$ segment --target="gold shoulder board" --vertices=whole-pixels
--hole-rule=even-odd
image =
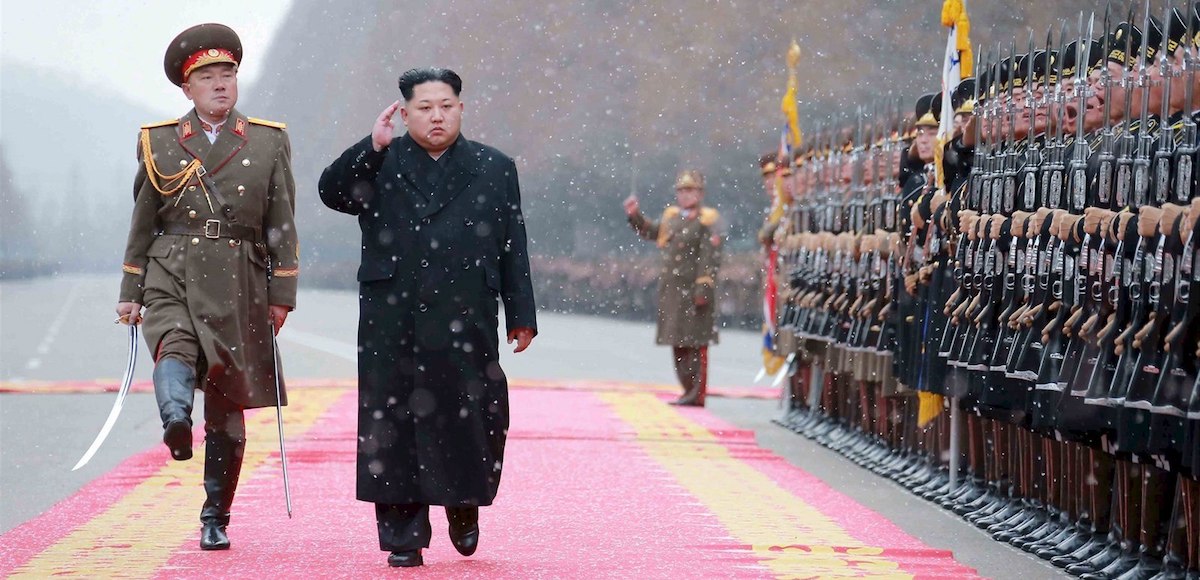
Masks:
[[[699,218],[702,224],[709,227],[713,226],[720,218],[718,211],[713,208],[707,207],[702,207],[701,209]]]
[[[680,209],[676,206],[667,206],[664,211],[663,215],[661,219],[664,221],[668,219],[676,216],[680,213]]]
[[[142,129],[151,129],[159,127],[174,125],[178,124],[178,119],[171,119],[169,120],[161,121],[159,122],[146,124],[141,126]]]
[[[277,122],[261,119],[249,117],[246,119],[253,124],[266,126],[271,127],[282,130],[286,130],[286,123]]]

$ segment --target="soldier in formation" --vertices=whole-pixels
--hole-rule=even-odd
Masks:
[[[787,277],[776,326],[794,339],[788,345],[791,405],[784,423],[955,512],[989,533],[1085,578],[1192,578],[1200,575],[1200,333],[1190,289],[1200,284],[1195,242],[1200,203],[1196,198],[1197,90],[1200,86],[1200,8],[1199,4],[1129,11],[1122,22],[1108,13],[1052,28],[1045,41],[1016,41],[987,50],[971,76],[952,90],[920,97],[910,115],[889,100],[861,109],[849,122],[820,127],[805,149],[776,163],[789,166],[794,198],[787,218],[765,233],[779,248],[779,269]],[[966,415],[960,441],[953,441],[948,406]],[[952,475],[946,458],[961,442],[963,466]],[[953,129],[936,137],[942,115],[954,115]]]

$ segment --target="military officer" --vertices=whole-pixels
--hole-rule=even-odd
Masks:
[[[702,206],[705,190],[704,176],[698,171],[690,169],[679,172],[675,184],[677,205],[667,207],[658,221],[649,220],[641,213],[638,198],[632,195],[623,202],[630,224],[641,237],[655,241],[662,252],[663,259],[658,290],[658,316],[656,344],[673,346],[676,373],[684,389],[684,394],[672,404],[694,406],[704,406],[707,387],[707,372],[708,344],[719,340],[715,324],[715,282],[720,263],[723,232],[719,214],[714,208]]]
[[[238,96],[237,73],[244,51],[236,33],[224,25],[209,23],[187,28],[168,44],[164,61],[166,75],[195,106],[180,118],[142,126],[137,149],[140,165],[135,178],[133,211],[124,261],[117,312],[122,322],[142,325],[145,339],[155,362],[153,380],[164,431],[163,440],[175,461],[192,457],[192,407],[195,388],[205,391],[205,500],[201,513],[201,550],[224,550],[231,546],[226,532],[246,443],[244,409],[287,404],[274,354],[272,333],[279,330],[296,303],[298,244],[294,216],[294,190],[289,139],[283,124],[247,117],[235,109]]]

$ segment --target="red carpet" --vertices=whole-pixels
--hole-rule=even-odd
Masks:
[[[753,443],[753,433],[736,430],[701,409],[674,409],[657,396],[632,389],[516,388],[512,393],[513,418],[501,491],[494,506],[481,510],[481,548],[471,559],[459,556],[446,539],[444,514],[433,510],[434,540],[421,570],[391,570],[376,544],[372,506],[354,500],[355,394],[346,388],[296,389],[288,409],[289,459],[295,518],[285,514],[273,413],[256,412],[248,418],[251,441],[230,528],[233,550],[203,553],[197,548],[201,461],[170,462],[158,446],[127,461],[44,514],[5,534],[0,546],[0,577],[81,577],[362,578],[394,573],[432,578],[800,578],[815,577],[971,578],[975,571],[957,564],[949,552],[925,546],[887,521]]]

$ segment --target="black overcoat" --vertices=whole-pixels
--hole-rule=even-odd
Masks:
[[[450,149],[443,170],[407,133],[381,152],[375,152],[369,136],[348,149],[322,173],[319,184],[320,199],[331,209],[357,216],[362,234],[362,254],[358,277],[360,284],[357,498],[363,501],[457,506],[490,505],[498,489],[509,417],[506,377],[498,362],[498,298],[503,300],[508,331],[525,326],[537,330],[517,172],[513,160],[495,149],[460,137]],[[441,170],[443,178],[431,181],[430,176]]]

